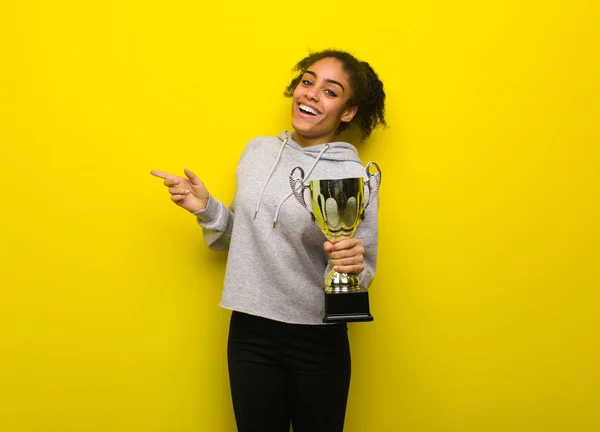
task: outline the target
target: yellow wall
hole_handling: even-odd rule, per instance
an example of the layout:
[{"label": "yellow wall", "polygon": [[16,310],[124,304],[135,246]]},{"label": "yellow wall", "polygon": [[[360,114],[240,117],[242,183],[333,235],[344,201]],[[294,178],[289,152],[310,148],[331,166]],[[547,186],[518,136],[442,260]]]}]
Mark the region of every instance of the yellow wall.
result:
[{"label": "yellow wall", "polygon": [[233,192],[235,163],[248,138],[261,134],[274,134],[289,127],[289,101],[281,97],[293,64],[311,49],[343,47],[370,61],[383,79],[388,97],[388,130],[376,132],[360,150],[365,161],[375,159],[382,168],[380,267],[371,295],[375,323],[351,325],[354,371],[346,428],[347,432],[600,431],[599,317],[600,255],[599,8],[594,0],[548,1],[360,1],[308,2],[94,1],[5,1],[0,8],[0,166],[2,193],[0,220],[0,430],[10,432],[149,432],[234,431],[224,353],[229,314],[218,307],[225,257],[207,250],[193,219],[171,203],[159,180],[148,175],[151,168],[180,172],[186,166],[200,174],[213,194],[228,202]]}]

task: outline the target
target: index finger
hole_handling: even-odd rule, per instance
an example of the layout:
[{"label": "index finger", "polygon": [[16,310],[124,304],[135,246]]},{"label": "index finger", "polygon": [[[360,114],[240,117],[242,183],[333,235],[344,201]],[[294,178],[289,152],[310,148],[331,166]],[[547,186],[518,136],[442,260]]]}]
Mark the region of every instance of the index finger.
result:
[{"label": "index finger", "polygon": [[340,240],[333,244],[333,249],[334,251],[338,251],[348,249],[350,249],[354,247],[361,242],[358,238],[351,237],[353,238],[344,238]]},{"label": "index finger", "polygon": [[170,174],[162,171],[155,170],[151,170],[150,174],[157,177],[164,179],[168,178],[166,177],[172,174]]}]

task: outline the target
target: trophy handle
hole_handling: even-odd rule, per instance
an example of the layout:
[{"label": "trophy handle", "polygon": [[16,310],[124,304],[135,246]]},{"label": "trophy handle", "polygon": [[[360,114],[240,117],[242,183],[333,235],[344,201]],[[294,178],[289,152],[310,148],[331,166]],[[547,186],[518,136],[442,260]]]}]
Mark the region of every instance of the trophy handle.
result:
[{"label": "trophy handle", "polygon": [[[304,196],[304,191],[310,187],[304,184],[304,170],[300,166],[296,166],[291,172],[289,178],[290,186],[294,195],[297,200],[311,215],[312,221],[315,222],[315,217],[313,213],[308,208]],[[300,172],[300,177],[295,177],[294,174],[298,169]]]},{"label": "trophy handle", "polygon": [[[366,167],[367,179],[366,184],[369,191],[369,196],[368,201],[364,207],[365,211],[369,205],[374,199],[376,197],[380,187],[381,181],[381,171],[377,163],[370,161]],[[371,173],[370,169],[373,165],[376,169],[376,173]],[[364,210],[361,216],[364,220]]]}]

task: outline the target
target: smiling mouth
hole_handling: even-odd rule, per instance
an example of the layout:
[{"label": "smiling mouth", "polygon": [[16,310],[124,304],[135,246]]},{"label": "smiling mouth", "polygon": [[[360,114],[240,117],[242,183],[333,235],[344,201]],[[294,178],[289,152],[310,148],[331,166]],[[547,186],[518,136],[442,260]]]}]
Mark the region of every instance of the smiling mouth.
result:
[{"label": "smiling mouth", "polygon": [[316,116],[320,113],[318,111],[308,106],[303,104],[299,104],[298,106],[300,111],[305,114],[312,115],[312,116]]}]

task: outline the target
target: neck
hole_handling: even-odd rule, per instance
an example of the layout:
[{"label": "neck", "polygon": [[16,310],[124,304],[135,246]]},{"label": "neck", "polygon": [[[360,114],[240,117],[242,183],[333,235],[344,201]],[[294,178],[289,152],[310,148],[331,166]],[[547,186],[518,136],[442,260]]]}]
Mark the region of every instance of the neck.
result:
[{"label": "neck", "polygon": [[315,137],[307,137],[303,135],[296,131],[294,131],[293,136],[293,140],[297,143],[302,147],[307,147],[314,146],[327,143],[332,142],[334,134],[333,133],[325,136]]}]

